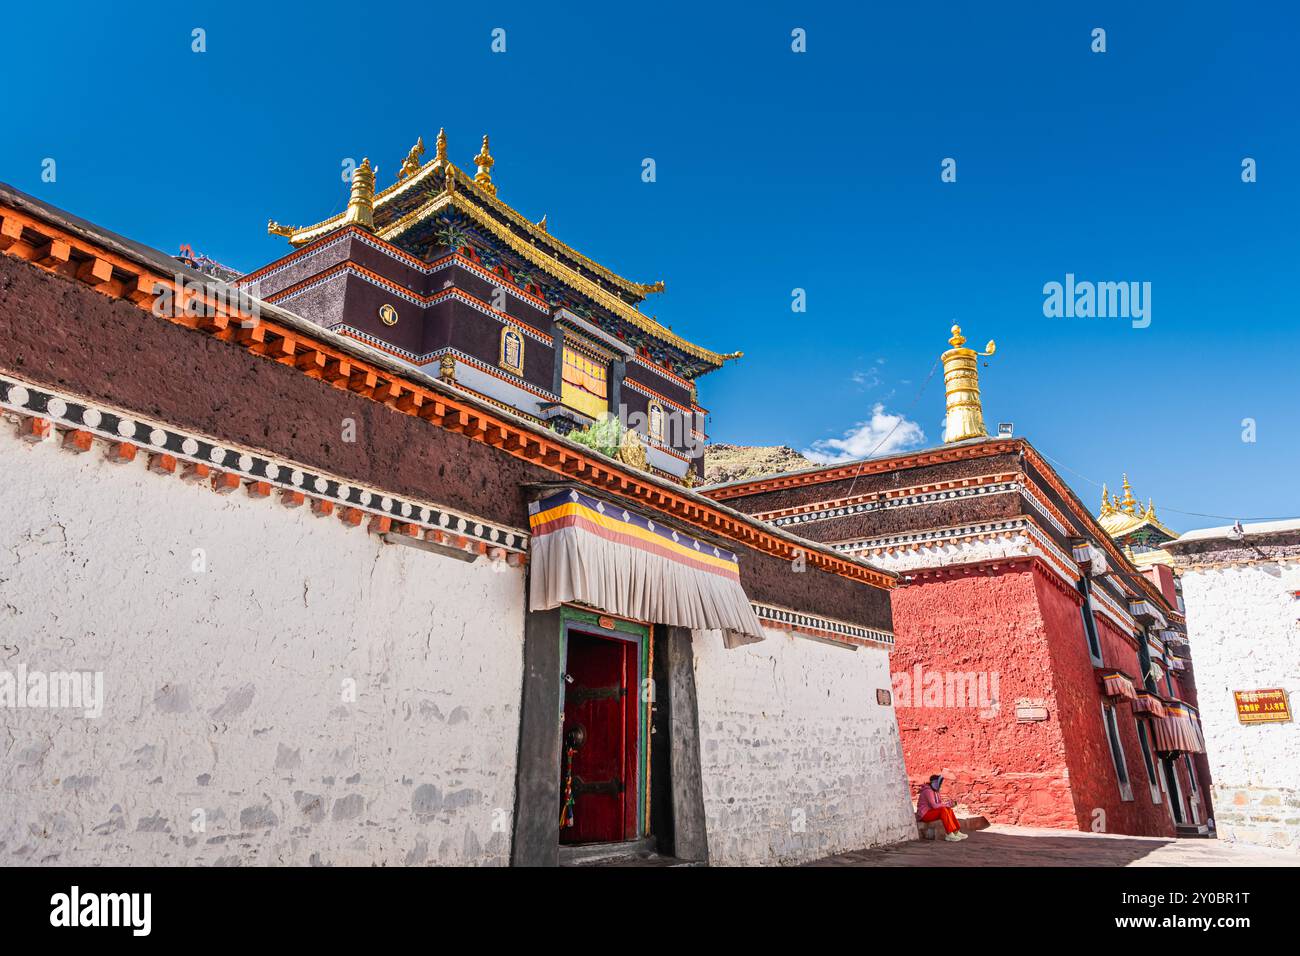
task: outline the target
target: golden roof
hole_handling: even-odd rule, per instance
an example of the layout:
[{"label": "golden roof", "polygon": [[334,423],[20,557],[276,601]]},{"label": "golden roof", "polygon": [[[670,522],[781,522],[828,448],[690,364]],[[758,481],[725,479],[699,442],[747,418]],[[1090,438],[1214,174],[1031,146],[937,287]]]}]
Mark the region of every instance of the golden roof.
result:
[{"label": "golden roof", "polygon": [[1101,507],[1097,518],[1104,530],[1113,538],[1125,537],[1144,527],[1151,527],[1173,539],[1180,536],[1162,524],[1156,515],[1152,499],[1149,498],[1147,506],[1144,510],[1134,498],[1131,486],[1125,473],[1122,483],[1123,498],[1113,494],[1108,495],[1107,487],[1103,484]]},{"label": "golden roof", "polygon": [[[375,219],[383,223],[373,230],[379,238],[390,242],[415,224],[450,206],[465,215],[533,265],[646,332],[692,356],[718,366],[744,353],[718,353],[686,341],[634,306],[648,295],[664,291],[664,282],[637,283],[620,276],[555,238],[544,219],[536,224],[500,200],[490,174],[496,159],[489,155],[486,135],[479,154],[473,158],[478,172],[471,176],[447,160],[445,131],[439,131],[434,158],[417,169],[412,167],[423,151],[421,140],[407,157],[397,181],[372,196],[371,205]],[[287,237],[292,246],[301,247],[349,223],[347,211],[309,227],[291,227],[269,222],[268,233]],[[380,214],[400,197],[423,187],[430,198],[397,220],[383,222]],[[632,299],[631,303],[561,260],[569,259]]]}]

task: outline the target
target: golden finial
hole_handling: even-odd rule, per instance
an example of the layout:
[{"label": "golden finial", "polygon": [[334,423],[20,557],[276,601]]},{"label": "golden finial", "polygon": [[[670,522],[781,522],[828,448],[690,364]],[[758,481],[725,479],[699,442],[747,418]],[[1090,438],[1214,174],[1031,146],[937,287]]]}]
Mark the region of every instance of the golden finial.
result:
[{"label": "golden finial", "polygon": [[1135,514],[1136,499],[1134,497],[1126,474],[1124,474],[1122,488],[1124,494],[1121,500],[1122,510],[1130,515]]},{"label": "golden finial", "polygon": [[435,163],[439,165],[444,165],[447,160],[447,141],[444,128],[440,128],[435,145]]},{"label": "golden finial", "polygon": [[1108,492],[1106,484],[1103,484],[1101,496],[1101,509],[1098,517],[1103,517],[1113,512],[1108,498]]},{"label": "golden finial", "polygon": [[402,181],[420,170],[420,160],[425,151],[422,136],[417,139],[417,143],[412,147],[407,156],[402,162],[397,179]]},{"label": "golden finial", "polygon": [[268,235],[291,237],[294,233],[298,231],[298,227],[279,224],[274,219],[269,219],[267,229]]},{"label": "golden finial", "polygon": [[490,194],[496,196],[496,187],[491,180],[491,170],[495,162],[494,158],[489,154],[489,137],[485,134],[483,138],[481,152],[473,159],[478,169],[474,179],[479,186]]},{"label": "golden finial", "polygon": [[547,215],[544,214],[541,220],[534,224],[543,232],[548,232],[547,219]]},{"label": "golden finial", "polygon": [[363,158],[362,163],[353,170],[351,194],[344,220],[345,224],[353,224],[373,231],[373,202],[375,177],[367,158]]},{"label": "golden finial", "polygon": [[1143,517],[1150,520],[1158,520],[1156,514],[1153,503],[1153,499],[1149,497],[1147,506],[1145,511]]},{"label": "golden finial", "polygon": [[994,354],[996,347],[991,339],[982,354],[963,346],[966,341],[958,325],[952,325],[952,336],[948,341],[952,348],[941,355],[944,371],[947,411],[944,436],[944,442],[949,443],[988,436],[983,419],[978,379],[977,357]]},{"label": "golden finial", "polygon": [[456,168],[449,163],[444,166],[444,173],[445,189],[447,193],[454,193],[456,188],[456,180],[455,176]]}]

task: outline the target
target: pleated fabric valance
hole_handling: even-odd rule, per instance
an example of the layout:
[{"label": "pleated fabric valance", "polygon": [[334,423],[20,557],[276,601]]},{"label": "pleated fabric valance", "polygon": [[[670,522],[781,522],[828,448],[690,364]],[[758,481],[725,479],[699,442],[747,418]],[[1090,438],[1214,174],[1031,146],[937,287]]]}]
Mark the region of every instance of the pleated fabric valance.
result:
[{"label": "pleated fabric valance", "polygon": [[1103,696],[1133,700],[1138,696],[1132,679],[1122,672],[1114,669],[1095,669],[1102,686]]},{"label": "pleated fabric valance", "polygon": [[763,639],[762,627],[741,585],[736,554],[698,540],[627,509],[570,489],[558,492],[530,504],[530,609],[543,611],[568,602],[578,602],[638,621],[701,629],[720,629],[742,642]]},{"label": "pleated fabric valance", "polygon": [[1161,752],[1184,753],[1205,753],[1204,740],[1198,721],[1190,709],[1177,702],[1165,701],[1166,716],[1153,722],[1156,749]]}]

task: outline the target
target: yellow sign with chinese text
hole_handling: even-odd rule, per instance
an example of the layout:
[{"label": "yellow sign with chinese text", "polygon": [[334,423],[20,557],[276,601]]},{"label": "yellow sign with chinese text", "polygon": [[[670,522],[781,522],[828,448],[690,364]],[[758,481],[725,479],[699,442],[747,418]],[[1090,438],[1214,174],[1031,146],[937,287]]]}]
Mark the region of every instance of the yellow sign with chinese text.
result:
[{"label": "yellow sign with chinese text", "polygon": [[1292,720],[1287,694],[1284,689],[1267,689],[1267,690],[1233,691],[1239,721],[1244,724],[1271,722],[1288,722]]}]

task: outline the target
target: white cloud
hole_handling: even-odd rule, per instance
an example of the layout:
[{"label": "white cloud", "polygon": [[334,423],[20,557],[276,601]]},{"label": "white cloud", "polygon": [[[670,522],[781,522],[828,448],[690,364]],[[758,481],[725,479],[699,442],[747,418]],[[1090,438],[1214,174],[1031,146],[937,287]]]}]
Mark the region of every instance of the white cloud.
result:
[{"label": "white cloud", "polygon": [[873,368],[862,371],[856,371],[851,375],[851,379],[855,385],[864,390],[878,386],[881,380],[877,370]]},{"label": "white cloud", "polygon": [[859,422],[841,438],[818,440],[802,454],[816,463],[833,463],[873,456],[885,455],[922,445],[925,441],[925,435],[919,424],[901,415],[886,412],[883,403],[876,403],[868,420]]}]

